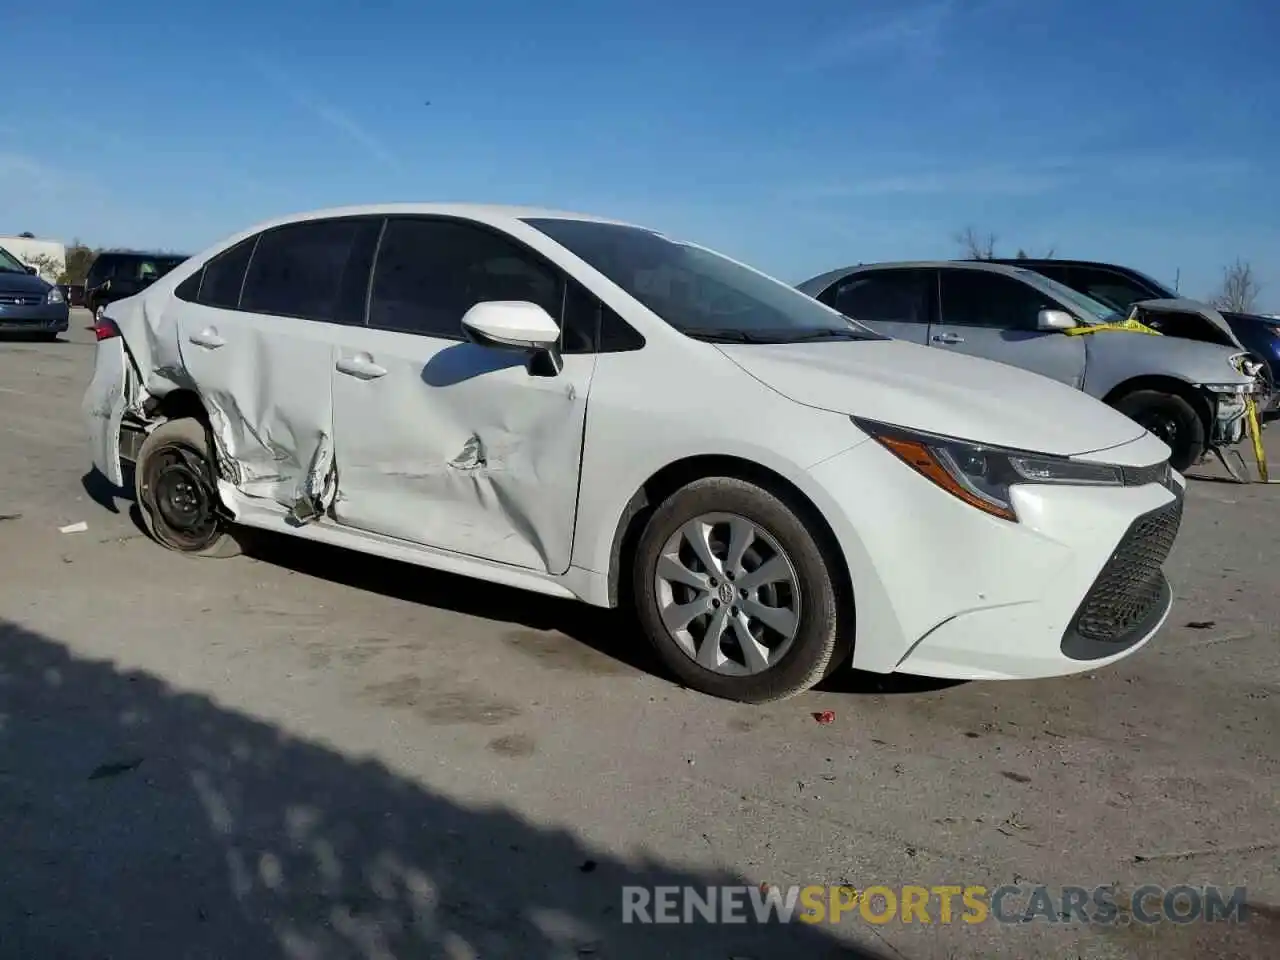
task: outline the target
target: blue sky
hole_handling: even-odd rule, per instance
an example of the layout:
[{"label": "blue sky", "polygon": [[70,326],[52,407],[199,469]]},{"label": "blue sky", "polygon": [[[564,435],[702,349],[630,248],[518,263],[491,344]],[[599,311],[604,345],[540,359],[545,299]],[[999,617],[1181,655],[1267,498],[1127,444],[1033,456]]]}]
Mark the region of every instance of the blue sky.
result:
[{"label": "blue sky", "polygon": [[198,250],[221,237],[277,214],[331,205],[382,200],[465,200],[543,204],[634,220],[716,247],[792,281],[851,262],[957,255],[955,235],[967,226],[997,235],[1000,248],[1127,262],[1200,297],[1215,288],[1225,263],[1250,260],[1263,284],[1262,307],[1280,312],[1280,12],[1274,0],[824,0],[692,2],[422,3],[277,2],[184,4],[141,0],[126,5],[69,1],[54,5],[15,3],[0,18],[0,234],[28,230],[67,241]]}]

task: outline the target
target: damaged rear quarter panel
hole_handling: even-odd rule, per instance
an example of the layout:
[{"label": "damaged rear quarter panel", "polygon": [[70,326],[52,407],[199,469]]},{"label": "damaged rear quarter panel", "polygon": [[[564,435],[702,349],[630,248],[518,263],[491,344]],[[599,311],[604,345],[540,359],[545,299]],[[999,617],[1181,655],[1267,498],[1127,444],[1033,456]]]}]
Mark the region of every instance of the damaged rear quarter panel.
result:
[{"label": "damaged rear quarter panel", "polygon": [[533,376],[526,367],[527,355],[454,340],[352,327],[338,332],[340,358],[361,356],[387,373],[368,380],[336,372],[333,393],[338,492],[332,511],[339,522],[352,527],[416,543],[552,574],[567,571],[572,546],[587,398],[596,364],[595,355],[569,355],[557,376]]}]

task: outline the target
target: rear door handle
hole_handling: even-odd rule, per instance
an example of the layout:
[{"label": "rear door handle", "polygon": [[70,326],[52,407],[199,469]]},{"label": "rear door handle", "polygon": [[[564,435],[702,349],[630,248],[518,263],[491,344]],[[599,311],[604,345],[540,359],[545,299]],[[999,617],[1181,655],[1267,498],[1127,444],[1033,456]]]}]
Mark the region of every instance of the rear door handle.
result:
[{"label": "rear door handle", "polygon": [[188,339],[192,343],[210,349],[216,349],[225,345],[226,341],[220,336],[215,328],[208,327],[198,333],[190,335]]},{"label": "rear door handle", "polygon": [[364,380],[372,380],[387,375],[387,369],[374,363],[370,355],[362,353],[350,358],[342,358],[337,361],[336,368],[339,372]]},{"label": "rear door handle", "polygon": [[955,344],[964,342],[964,338],[954,333],[944,333],[932,336],[932,341],[947,344]]}]

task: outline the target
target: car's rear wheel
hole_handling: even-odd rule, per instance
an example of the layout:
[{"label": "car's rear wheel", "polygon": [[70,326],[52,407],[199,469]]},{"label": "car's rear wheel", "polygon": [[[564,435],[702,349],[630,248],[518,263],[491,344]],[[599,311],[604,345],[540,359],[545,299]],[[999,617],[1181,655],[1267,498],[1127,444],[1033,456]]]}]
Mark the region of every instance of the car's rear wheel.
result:
[{"label": "car's rear wheel", "polygon": [[1166,443],[1172,451],[1170,462],[1174,469],[1183,472],[1201,461],[1205,453],[1207,430],[1203,418],[1187,399],[1176,394],[1155,390],[1138,390],[1121,397],[1113,403],[1115,408],[1129,417]]},{"label": "car's rear wheel", "polygon": [[674,493],[655,510],[639,540],[633,572],[633,593],[640,621],[666,666],[687,686],[711,695],[741,702],[761,703],[790,697],[812,687],[828,673],[833,660],[846,654],[836,581],[814,533],[789,505],[767,490],[739,479],[716,477],[694,481]]},{"label": "car's rear wheel", "polygon": [[237,555],[241,550],[231,525],[223,515],[217,490],[208,436],[204,424],[192,417],[166,421],[150,433],[140,448],[135,468],[135,489],[138,506],[148,532],[157,542],[178,552],[205,557],[227,557]]}]

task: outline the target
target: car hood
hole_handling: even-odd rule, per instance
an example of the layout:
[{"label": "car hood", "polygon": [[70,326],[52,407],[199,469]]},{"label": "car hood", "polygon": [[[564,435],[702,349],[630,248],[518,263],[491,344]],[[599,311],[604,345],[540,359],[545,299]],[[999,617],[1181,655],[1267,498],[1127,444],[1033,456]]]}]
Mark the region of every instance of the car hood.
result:
[{"label": "car hood", "polygon": [[722,352],[751,376],[796,402],[817,408],[982,443],[1066,456],[1090,453],[1125,444],[1143,435],[1145,430],[1124,415],[1071,387],[1009,365],[889,339],[874,341],[850,341],[762,345],[716,344]]},{"label": "car hood", "polygon": [[1207,332],[1199,332],[1193,328],[1186,328],[1177,335],[1181,338],[1203,340],[1213,343],[1218,342],[1224,337],[1228,344],[1241,349],[1245,349],[1221,312],[1209,304],[1187,298],[1154,299],[1136,302],[1133,306],[1140,311],[1156,314],[1167,313],[1193,317],[1208,324],[1219,334],[1218,338]]},{"label": "car hood", "polygon": [[46,294],[50,287],[48,283],[35,274],[0,272],[0,293],[13,294]]}]

